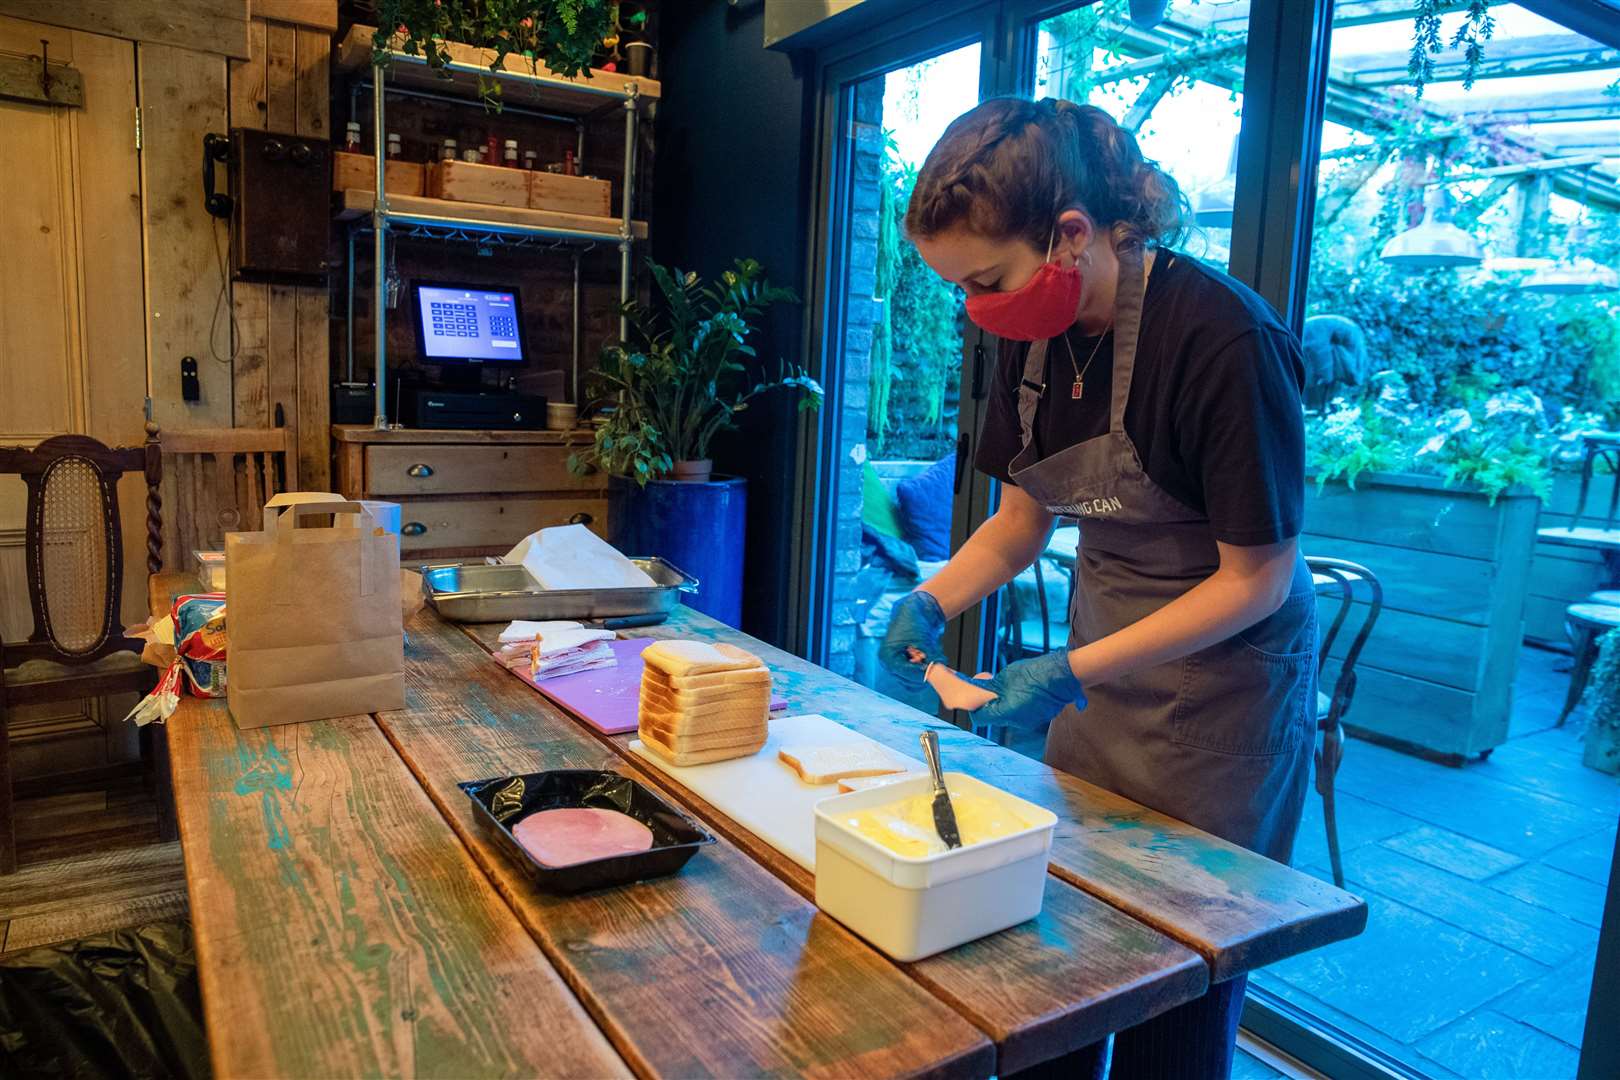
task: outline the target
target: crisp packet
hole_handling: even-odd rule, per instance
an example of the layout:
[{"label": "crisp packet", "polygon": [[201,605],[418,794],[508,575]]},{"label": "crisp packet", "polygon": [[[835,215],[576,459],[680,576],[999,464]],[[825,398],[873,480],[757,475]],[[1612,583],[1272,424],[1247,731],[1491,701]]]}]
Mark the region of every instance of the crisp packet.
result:
[{"label": "crisp packet", "polygon": [[226,599],[223,593],[183,595],[176,599],[172,613],[175,629],[175,648],[193,693],[201,697],[220,697],[226,694],[226,661],[227,646]]},{"label": "crisp packet", "polygon": [[184,595],[176,599],[171,614],[176,658],[164,671],[154,691],[140,701],[124,719],[142,726],[155,721],[165,721],[176,711],[182,685],[189,684],[194,695],[202,697],[220,697],[226,694],[226,671],[227,637],[224,593]]}]

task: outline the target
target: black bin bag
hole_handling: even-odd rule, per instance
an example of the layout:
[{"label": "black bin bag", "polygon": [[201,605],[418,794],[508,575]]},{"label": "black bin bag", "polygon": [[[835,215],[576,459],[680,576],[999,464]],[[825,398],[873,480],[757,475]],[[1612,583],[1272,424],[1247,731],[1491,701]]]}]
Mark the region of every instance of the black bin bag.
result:
[{"label": "black bin bag", "polygon": [[139,1078],[198,1080],[210,1076],[191,930],[187,922],[159,922],[0,957],[0,1077],[70,1077],[80,1080]]}]

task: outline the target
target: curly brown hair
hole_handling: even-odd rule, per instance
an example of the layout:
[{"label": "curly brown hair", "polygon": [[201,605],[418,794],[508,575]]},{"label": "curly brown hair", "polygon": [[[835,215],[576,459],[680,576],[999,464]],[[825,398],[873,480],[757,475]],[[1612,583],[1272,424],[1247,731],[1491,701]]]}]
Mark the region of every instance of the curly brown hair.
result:
[{"label": "curly brown hair", "polygon": [[964,223],[974,232],[993,238],[1021,237],[1038,248],[1047,245],[1055,219],[1068,208],[1080,208],[1102,229],[1110,230],[1115,243],[1173,245],[1185,235],[1189,206],[1177,183],[1153,162],[1145,160],[1133,135],[1100,109],[1050,97],[1037,102],[1011,96],[988,99],[953,121],[930,152],[919,173],[905,218],[905,229],[911,237],[928,237]]}]

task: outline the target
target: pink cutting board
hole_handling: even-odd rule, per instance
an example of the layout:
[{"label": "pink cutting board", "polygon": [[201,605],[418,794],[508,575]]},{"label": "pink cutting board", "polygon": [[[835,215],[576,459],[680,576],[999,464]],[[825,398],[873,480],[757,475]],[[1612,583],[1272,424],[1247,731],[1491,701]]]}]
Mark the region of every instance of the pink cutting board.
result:
[{"label": "pink cutting board", "polygon": [[[523,667],[508,669],[552,701],[580,717],[605,734],[619,734],[636,731],[638,727],[639,689],[643,670],[642,651],[654,641],[649,638],[614,639],[610,644],[617,658],[616,665],[538,681],[531,680]],[[773,698],[771,705],[773,711],[787,708],[785,701]]]}]

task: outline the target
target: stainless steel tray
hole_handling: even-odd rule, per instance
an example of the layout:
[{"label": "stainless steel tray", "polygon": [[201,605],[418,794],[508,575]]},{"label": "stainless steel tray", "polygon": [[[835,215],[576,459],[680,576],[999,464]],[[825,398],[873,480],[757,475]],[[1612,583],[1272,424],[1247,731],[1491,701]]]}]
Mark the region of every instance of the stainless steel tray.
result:
[{"label": "stainless steel tray", "polygon": [[615,588],[548,591],[539,587],[521,565],[469,563],[428,564],[421,567],[425,599],[447,620],[466,623],[562,619],[584,621],[670,613],[677,604],[682,593],[696,592],[698,581],[660,558],[634,557],[630,560],[657,583],[654,588]]}]

